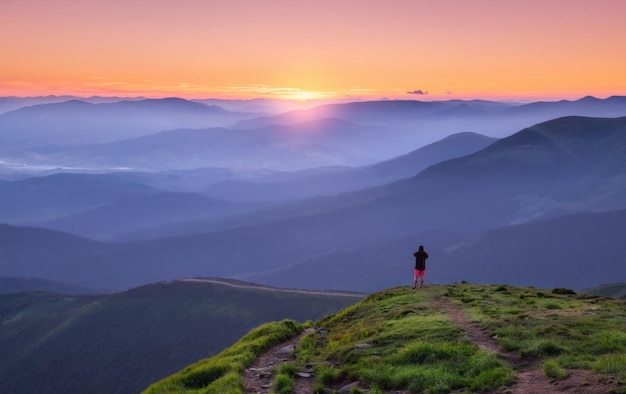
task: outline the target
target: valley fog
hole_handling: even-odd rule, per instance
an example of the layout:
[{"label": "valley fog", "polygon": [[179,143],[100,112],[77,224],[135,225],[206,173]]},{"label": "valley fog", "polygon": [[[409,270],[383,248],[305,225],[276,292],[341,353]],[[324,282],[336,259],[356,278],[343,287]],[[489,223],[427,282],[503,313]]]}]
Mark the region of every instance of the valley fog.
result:
[{"label": "valley fog", "polygon": [[[276,101],[183,100],[179,99],[52,98],[4,100],[0,109],[0,214],[3,257],[0,263],[0,276],[38,278],[101,291],[113,291],[175,278],[217,276],[287,287],[372,291],[411,282],[411,255],[421,243],[431,251],[428,280],[439,284],[460,281],[582,288],[626,279],[623,263],[624,247],[618,238],[626,226],[626,174],[622,158],[626,135],[626,97],[585,98],[579,100],[523,104],[482,101],[369,101],[285,107]],[[596,260],[590,276],[560,275],[586,265],[589,250],[595,250]],[[521,264],[538,268],[517,272]]]}]

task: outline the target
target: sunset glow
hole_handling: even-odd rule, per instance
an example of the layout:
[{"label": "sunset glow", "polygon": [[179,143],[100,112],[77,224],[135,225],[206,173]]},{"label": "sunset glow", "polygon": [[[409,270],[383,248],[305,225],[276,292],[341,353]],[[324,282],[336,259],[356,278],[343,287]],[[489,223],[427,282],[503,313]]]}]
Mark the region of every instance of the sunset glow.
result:
[{"label": "sunset glow", "polygon": [[490,0],[470,2],[463,0],[425,1],[401,0],[381,1],[269,1],[265,2],[181,0],[177,2],[140,0],[96,2],[76,0],[0,0],[0,96],[80,95],[208,98],[283,98],[299,100],[342,98],[392,98],[432,100],[453,98],[520,99],[548,99],[577,98],[587,95],[601,97],[626,94],[626,22],[626,1],[534,0]]}]

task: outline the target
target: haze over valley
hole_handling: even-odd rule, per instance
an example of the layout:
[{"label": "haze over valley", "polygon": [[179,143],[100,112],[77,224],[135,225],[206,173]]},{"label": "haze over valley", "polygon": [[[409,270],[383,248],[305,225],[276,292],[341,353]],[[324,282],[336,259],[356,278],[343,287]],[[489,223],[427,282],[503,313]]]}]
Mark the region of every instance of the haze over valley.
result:
[{"label": "haze over valley", "polygon": [[[214,105],[178,99],[144,99],[91,103],[75,100],[29,105],[0,114],[2,177],[0,184],[0,220],[3,224],[1,276],[45,279],[100,291],[116,291],[158,281],[189,277],[219,276],[281,286],[314,289],[338,289],[368,292],[410,282],[411,253],[421,243],[431,250],[429,281],[445,283],[470,279],[475,282],[584,288],[624,279],[623,246],[618,239],[624,226],[626,187],[623,154],[626,147],[626,97],[615,96],[605,99],[586,97],[579,100],[522,104],[480,101],[382,101],[327,104],[280,113],[233,112]],[[588,263],[588,250],[595,250],[594,275],[557,275],[562,271],[584,268]],[[516,273],[518,267],[532,264],[544,268]],[[529,263],[526,256],[536,249],[542,250]],[[536,238],[519,236],[530,227]],[[570,220],[580,224],[578,232],[569,227]],[[508,248],[523,239],[523,246]],[[480,241],[496,237],[500,242]]]}]

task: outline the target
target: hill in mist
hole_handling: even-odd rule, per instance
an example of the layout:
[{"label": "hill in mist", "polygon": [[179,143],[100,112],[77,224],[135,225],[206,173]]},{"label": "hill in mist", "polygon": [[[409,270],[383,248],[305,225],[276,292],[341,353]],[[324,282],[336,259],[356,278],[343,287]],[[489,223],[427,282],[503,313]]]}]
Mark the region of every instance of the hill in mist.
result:
[{"label": "hill in mist", "polygon": [[329,104],[267,116],[256,113],[229,111],[217,105],[174,98],[155,100],[144,99],[94,103],[76,100],[23,107],[0,115],[0,163],[8,163],[14,172],[33,171],[37,168],[80,168],[87,170],[130,168],[137,170],[155,170],[188,169],[211,166],[258,169],[293,170],[335,165],[360,166],[390,159],[457,133],[472,132],[498,138],[505,137],[534,124],[565,116],[613,117],[626,116],[625,97],[598,99],[587,97],[577,101],[541,102],[524,105],[476,100],[470,101],[376,101]]},{"label": "hill in mist", "polygon": [[[535,124],[566,116],[605,117],[615,117],[626,116],[626,96],[614,96],[604,99],[587,97],[577,100],[563,100],[555,102],[513,103],[473,100],[422,101],[416,100],[397,100],[356,102],[321,105],[307,110],[295,110],[282,114],[243,120],[234,126],[241,128],[256,128],[271,125],[288,125],[304,121],[325,118],[334,118],[361,124],[391,126],[398,130],[414,130],[427,131],[441,139],[441,133],[450,134],[465,131],[477,132],[500,138],[508,136],[519,130]],[[418,136],[414,141],[420,140]]]},{"label": "hill in mist", "polygon": [[177,98],[129,100],[109,103],[93,103],[77,100],[23,107],[0,115],[0,140],[3,152],[9,152],[18,148],[41,146],[60,146],[120,140],[158,132],[162,130],[186,127],[202,128],[227,124],[251,116],[227,111],[220,107],[212,105],[206,105]]},{"label": "hill in mist", "polygon": [[[203,128],[175,127],[152,133],[146,133],[87,144],[61,144],[36,146],[4,153],[10,161],[42,165],[96,169],[128,168],[138,170],[192,169],[206,167],[245,168],[283,170],[294,170],[334,165],[363,165],[383,160],[399,150],[384,148],[393,141],[404,141],[403,136],[386,127],[361,125],[336,119],[319,119],[287,126],[272,125],[253,130],[219,127]],[[406,145],[401,142],[396,142],[402,146],[401,151],[405,153]]]},{"label": "hill in mist", "polygon": [[337,194],[377,186],[413,176],[429,166],[443,161],[473,153],[484,148],[495,141],[496,139],[473,133],[459,133],[447,137],[440,141],[425,146],[398,157],[374,164],[354,168],[340,167],[325,168],[296,172],[271,174],[254,180],[226,180],[207,187],[204,191],[214,197],[235,201],[281,201]]},{"label": "hill in mist", "polygon": [[455,135],[397,158],[374,165],[354,168],[349,167],[325,168],[291,172],[261,171],[240,171],[223,168],[210,168],[186,171],[170,171],[154,173],[58,174],[15,181],[0,181],[0,218],[4,223],[45,227],[97,239],[123,240],[156,237],[149,234],[160,231],[165,235],[176,234],[177,229],[185,226],[185,222],[198,222],[206,219],[237,214],[265,207],[261,205],[242,204],[238,202],[273,202],[335,194],[379,185],[413,175],[430,165],[451,158],[474,152],[488,145],[494,139],[469,133]]}]

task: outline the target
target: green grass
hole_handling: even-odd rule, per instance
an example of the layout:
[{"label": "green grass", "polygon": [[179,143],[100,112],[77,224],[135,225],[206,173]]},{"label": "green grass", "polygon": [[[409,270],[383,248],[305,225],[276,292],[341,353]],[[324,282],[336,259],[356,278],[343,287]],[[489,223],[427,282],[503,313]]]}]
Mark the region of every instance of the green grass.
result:
[{"label": "green grass", "polygon": [[315,373],[319,382],[332,387],[346,380],[359,380],[376,390],[408,390],[415,392],[444,393],[465,388],[477,391],[498,388],[513,381],[513,371],[495,356],[483,351],[462,336],[461,332],[450,320],[448,316],[440,311],[432,304],[431,299],[438,290],[434,286],[415,292],[406,288],[398,288],[374,294],[361,302],[318,323],[329,331],[327,335],[314,334],[302,341],[298,352],[301,362],[327,362],[338,367],[321,364]]},{"label": "green grass", "polygon": [[[481,325],[494,335],[498,335],[498,343],[504,350],[519,352],[523,357],[543,359],[544,370],[549,378],[554,379],[564,378],[563,368],[584,368],[598,373],[616,374],[621,381],[626,381],[626,310],[624,302],[605,298],[580,295],[565,289],[546,290],[507,286],[503,292],[502,286],[482,286],[463,283],[449,286],[445,293],[458,304],[463,304],[475,323]],[[480,302],[474,302],[480,293]],[[516,310],[516,314],[511,314],[510,310]]]},{"label": "green grass", "polygon": [[293,378],[287,374],[281,373],[276,376],[273,385],[273,392],[279,394],[288,394],[292,393],[294,389],[294,385]]},{"label": "green grass", "polygon": [[567,371],[562,367],[561,367],[557,361],[553,359],[548,359],[543,364],[543,369],[546,376],[550,381],[566,379],[567,375]]}]

